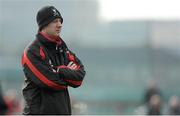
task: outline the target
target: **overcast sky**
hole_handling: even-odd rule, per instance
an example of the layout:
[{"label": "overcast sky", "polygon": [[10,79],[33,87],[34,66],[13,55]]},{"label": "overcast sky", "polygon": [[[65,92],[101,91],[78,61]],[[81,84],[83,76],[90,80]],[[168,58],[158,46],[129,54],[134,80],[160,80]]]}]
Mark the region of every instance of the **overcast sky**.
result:
[{"label": "overcast sky", "polygon": [[179,8],[180,1],[178,0],[99,0],[100,10],[100,16],[101,16],[103,20],[107,21],[118,20],[178,20],[180,19],[180,15],[179,10],[180,12],[180,6]]}]

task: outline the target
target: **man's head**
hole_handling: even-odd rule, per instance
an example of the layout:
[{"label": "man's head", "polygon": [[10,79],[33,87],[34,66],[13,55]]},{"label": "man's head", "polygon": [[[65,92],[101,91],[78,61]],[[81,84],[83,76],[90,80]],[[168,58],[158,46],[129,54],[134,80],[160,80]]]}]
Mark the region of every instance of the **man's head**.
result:
[{"label": "man's head", "polygon": [[62,25],[63,21],[63,19],[59,11],[53,6],[46,6],[42,8],[38,11],[36,18],[37,22],[37,23],[39,27],[39,31],[43,31],[42,30],[46,32],[48,35],[57,36],[58,36],[61,30]]}]

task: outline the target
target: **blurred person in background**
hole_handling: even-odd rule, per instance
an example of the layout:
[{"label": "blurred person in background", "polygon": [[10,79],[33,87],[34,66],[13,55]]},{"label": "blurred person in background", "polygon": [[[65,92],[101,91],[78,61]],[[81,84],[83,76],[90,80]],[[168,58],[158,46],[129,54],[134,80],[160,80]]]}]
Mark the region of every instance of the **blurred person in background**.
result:
[{"label": "blurred person in background", "polygon": [[156,81],[152,79],[153,80],[150,80],[148,81],[144,96],[144,102],[147,103],[148,103],[151,97],[156,94],[156,95],[160,95],[162,97],[161,93],[157,85]]},{"label": "blurred person in background", "polygon": [[161,97],[159,95],[155,94],[152,96],[151,97],[148,104],[148,108],[147,115],[161,115],[162,113],[162,104]]},{"label": "blurred person in background", "polygon": [[148,79],[146,90],[145,88],[144,98],[143,105],[142,105],[137,108],[136,108],[134,113],[140,115],[147,115],[145,114],[150,115],[160,115],[162,113],[162,109],[161,111],[162,108],[164,113],[164,109],[160,106],[162,106],[162,95],[159,89],[155,80],[153,79],[149,80]]},{"label": "blurred person in background", "polygon": [[137,108],[136,108],[134,113],[137,115],[159,115],[164,114],[163,103],[161,99],[161,96],[160,96],[156,94],[155,94],[153,95],[152,95],[149,101],[149,102],[146,103],[142,105]]},{"label": "blurred person in background", "polygon": [[0,115],[2,115],[6,114],[6,113],[8,109],[8,107],[4,99],[4,98],[1,88],[1,83],[0,86]]},{"label": "blurred person in background", "polygon": [[59,35],[62,27],[63,19],[59,11],[53,6],[45,6],[39,10],[36,17],[39,28],[39,30],[35,40],[25,49],[22,58],[22,63],[23,69],[25,76],[25,85],[22,92],[25,100],[25,106],[23,112],[23,114],[27,115],[32,114],[56,114],[71,115],[71,107],[69,94],[68,89],[69,86],[74,87],[79,87],[82,83],[85,73],[84,67],[80,60],[74,53],[70,51],[66,44]]},{"label": "blurred person in background", "polygon": [[169,107],[168,106],[169,110],[168,108],[169,111],[169,114],[172,115],[180,115],[180,101],[178,97],[174,95],[174,96],[171,97],[169,101],[169,105],[168,103]]},{"label": "blurred person in background", "polygon": [[9,89],[11,90],[6,91],[4,97],[5,101],[7,105],[8,109],[6,113],[6,115],[11,115],[20,114],[21,110],[21,107],[20,102],[17,97],[17,93],[16,95],[17,91],[13,89]]}]

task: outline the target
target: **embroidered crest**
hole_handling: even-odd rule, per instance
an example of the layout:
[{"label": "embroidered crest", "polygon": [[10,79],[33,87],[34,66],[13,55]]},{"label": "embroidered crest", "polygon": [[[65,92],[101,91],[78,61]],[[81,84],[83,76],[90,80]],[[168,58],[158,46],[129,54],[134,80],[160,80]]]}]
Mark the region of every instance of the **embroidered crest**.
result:
[{"label": "embroidered crest", "polygon": [[56,9],[52,9],[54,17],[55,16],[59,16],[59,14]]}]

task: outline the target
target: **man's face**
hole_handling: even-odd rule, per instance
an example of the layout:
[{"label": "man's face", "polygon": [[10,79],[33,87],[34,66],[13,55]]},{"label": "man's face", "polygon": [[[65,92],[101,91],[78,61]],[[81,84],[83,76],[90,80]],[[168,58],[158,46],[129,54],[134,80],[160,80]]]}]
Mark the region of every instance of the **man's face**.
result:
[{"label": "man's face", "polygon": [[62,26],[60,18],[57,18],[54,20],[46,26],[46,33],[51,36],[55,36],[53,37],[59,36],[60,32],[61,32],[61,28]]}]

